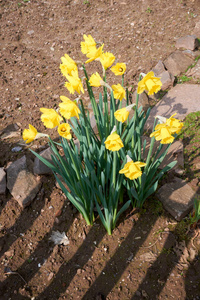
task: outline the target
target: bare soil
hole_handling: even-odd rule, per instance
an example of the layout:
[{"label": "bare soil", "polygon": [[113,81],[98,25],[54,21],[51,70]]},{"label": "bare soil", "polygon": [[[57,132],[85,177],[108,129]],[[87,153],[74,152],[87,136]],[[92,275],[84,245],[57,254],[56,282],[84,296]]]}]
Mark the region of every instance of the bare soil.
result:
[{"label": "bare soil", "polygon": [[[0,280],[0,300],[41,299],[56,300],[67,299],[180,299],[200,299],[200,271],[198,228],[188,231],[188,220],[178,223],[164,211],[155,197],[151,198],[142,210],[130,210],[122,216],[112,236],[108,236],[98,218],[93,227],[86,226],[85,222],[57,187],[52,175],[41,177],[42,189],[29,207],[22,209],[9,193],[0,196]],[[7,126],[17,123],[21,131],[31,123],[41,132],[48,132],[41,123],[39,108],[44,107],[52,108],[57,106],[60,94],[68,96],[64,84],[64,78],[59,71],[60,57],[67,53],[76,60],[86,60],[80,50],[80,42],[84,33],[92,35],[96,41],[105,43],[105,50],[113,52],[119,62],[125,62],[127,66],[126,85],[133,91],[140,72],[148,72],[160,59],[164,60],[175,48],[176,38],[192,33],[196,22],[200,16],[200,2],[189,0],[171,0],[167,1],[157,0],[117,0],[113,1],[53,0],[42,1],[38,0],[0,0],[1,43],[0,62],[1,95],[0,116],[0,130],[4,130]],[[10,150],[21,143],[21,136],[0,141],[0,167],[6,167],[8,163],[26,154],[33,158],[25,146],[21,152],[14,153]],[[68,246],[59,245],[55,246],[49,239],[54,230],[66,233],[70,242]],[[33,147],[39,150],[46,145],[46,141],[38,141]],[[95,62],[87,66],[89,72],[94,68]],[[86,94],[83,98],[85,105],[89,102]]]}]

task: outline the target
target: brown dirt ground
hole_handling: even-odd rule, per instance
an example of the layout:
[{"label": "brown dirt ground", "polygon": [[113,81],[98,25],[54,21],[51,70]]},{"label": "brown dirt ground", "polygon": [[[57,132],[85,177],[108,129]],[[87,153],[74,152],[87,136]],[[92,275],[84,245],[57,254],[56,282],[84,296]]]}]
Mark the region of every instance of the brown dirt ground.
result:
[{"label": "brown dirt ground", "polygon": [[[177,224],[162,208],[155,198],[150,199],[144,209],[138,212],[129,210],[121,219],[112,236],[108,236],[98,219],[92,228],[88,226],[57,187],[52,176],[41,177],[43,183],[41,191],[30,206],[22,210],[9,193],[0,197],[1,210],[0,223],[0,300],[37,299],[59,300],[64,299],[200,299],[200,281],[199,242],[196,237],[192,243],[195,231],[187,235],[187,221]],[[167,1],[157,0],[116,0],[112,6],[110,0],[92,1],[76,0],[72,1],[62,0],[32,0],[28,2],[24,0],[0,0],[1,39],[0,68],[1,92],[0,131],[16,122],[21,130],[32,124],[41,132],[48,132],[41,123],[39,110],[42,106],[52,108],[56,106],[59,100],[59,95],[67,95],[67,91],[63,86],[64,80],[59,71],[60,57],[66,53],[78,60],[85,59],[80,50],[80,42],[84,33],[90,34],[100,43],[105,42],[105,51],[112,51],[118,60],[127,63],[126,85],[132,89],[136,84],[139,72],[147,72],[156,64],[159,59],[164,60],[174,49],[175,39],[193,32],[196,20],[200,17],[200,1],[172,0]],[[11,149],[19,143],[19,138],[13,138],[0,143],[0,167],[6,167],[7,163],[15,160],[28,152],[27,148],[19,153],[12,153]],[[70,244],[66,246],[55,246],[48,240],[53,230],[64,231],[69,238]],[[195,249],[195,255],[175,251],[182,241],[186,241],[187,249]],[[16,273],[7,275],[3,273],[6,266]],[[88,66],[89,74],[96,64],[92,63]],[[46,143],[41,141],[35,144],[37,148]],[[83,101],[87,103],[87,94]],[[141,258],[144,253],[147,258]],[[181,256],[185,261],[184,265]]]}]

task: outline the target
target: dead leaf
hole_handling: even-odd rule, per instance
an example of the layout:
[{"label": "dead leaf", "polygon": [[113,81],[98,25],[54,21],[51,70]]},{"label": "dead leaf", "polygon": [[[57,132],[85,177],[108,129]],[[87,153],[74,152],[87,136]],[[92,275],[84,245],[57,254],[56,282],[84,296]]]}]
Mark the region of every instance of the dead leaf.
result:
[{"label": "dead leaf", "polygon": [[11,138],[20,136],[20,132],[18,131],[11,131],[13,132],[8,132],[3,134],[1,137],[2,141],[3,140]]},{"label": "dead leaf", "polygon": [[53,231],[51,236],[50,239],[52,241],[57,245],[64,244],[62,245],[67,245],[69,244],[69,240],[67,236],[66,237],[65,232],[61,233],[58,231]]}]

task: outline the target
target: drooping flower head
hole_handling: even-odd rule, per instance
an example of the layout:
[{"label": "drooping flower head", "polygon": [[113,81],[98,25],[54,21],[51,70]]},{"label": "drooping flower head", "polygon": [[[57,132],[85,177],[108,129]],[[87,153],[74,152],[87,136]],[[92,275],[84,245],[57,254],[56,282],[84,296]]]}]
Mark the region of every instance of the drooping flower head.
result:
[{"label": "drooping flower head", "polygon": [[135,107],[135,104],[131,104],[133,105],[130,105],[124,108],[117,110],[114,114],[115,118],[120,122],[125,122],[127,120],[131,110],[134,105]]},{"label": "drooping flower head", "polygon": [[112,65],[115,60],[115,56],[111,53],[110,52],[107,52],[103,53],[100,57],[100,61],[104,69],[107,70],[107,68],[108,68]]},{"label": "drooping flower head", "polygon": [[60,97],[63,102],[59,104],[60,110],[60,114],[66,119],[70,119],[72,117],[77,117],[79,119],[80,110],[76,104],[76,103],[72,101],[68,98],[64,96],[62,96]]},{"label": "drooping flower head", "polygon": [[184,123],[179,120],[173,117],[177,114],[176,113],[174,114],[173,114],[170,118],[166,120],[166,125],[169,126],[170,130],[170,132],[173,134],[174,133],[178,134],[184,125]]},{"label": "drooping flower head", "polygon": [[117,133],[116,130],[116,128],[115,125],[111,133],[107,138],[105,142],[104,141],[106,149],[110,150],[111,151],[118,151],[123,147],[124,147],[123,143],[120,137]]},{"label": "drooping flower head", "polygon": [[89,80],[90,85],[96,87],[100,87],[101,85],[101,81],[103,81],[99,74],[98,73],[97,71],[96,73],[92,74]]},{"label": "drooping flower head", "polygon": [[118,84],[116,85],[112,85],[113,92],[114,96],[115,99],[119,99],[121,102],[125,97],[125,89],[120,85],[122,84]]},{"label": "drooping flower head", "polygon": [[132,179],[130,180],[136,179],[142,175],[141,167],[147,166],[146,165],[146,163],[138,162],[140,161],[133,162],[129,156],[127,154],[127,162],[124,167],[124,168],[119,171],[120,174],[124,174],[127,178]]},{"label": "drooping flower head", "polygon": [[58,131],[59,135],[67,139],[71,139],[72,137],[71,133],[70,132],[71,127],[70,126],[68,123],[63,123],[58,126]]},{"label": "drooping flower head", "polygon": [[158,141],[161,141],[161,144],[169,144],[173,142],[174,141],[174,137],[171,134],[170,127],[169,127],[165,124],[158,124],[157,126],[156,124],[155,131],[152,133],[151,133],[150,137],[156,137],[154,138]]},{"label": "drooping flower head", "polygon": [[86,62],[87,63],[91,62],[97,59],[100,59],[101,54],[102,56],[104,44],[101,45],[103,46],[101,46],[97,49],[90,49],[92,50],[85,55],[89,58]]},{"label": "drooping flower head", "polygon": [[96,43],[92,36],[90,35],[88,35],[88,36],[84,34],[83,37],[85,41],[83,42],[81,42],[81,50],[83,54],[86,54],[92,51],[96,50]]},{"label": "drooping flower head", "polygon": [[62,64],[60,64],[60,68],[62,73],[64,76],[69,75],[71,75],[72,71],[76,70],[77,72],[78,70],[77,66],[75,62],[71,57],[70,59],[69,55],[65,54],[64,57],[61,57]]},{"label": "drooping flower head", "polygon": [[59,125],[62,120],[62,118],[54,109],[40,108],[41,113],[42,111],[41,119],[44,124],[47,128],[53,128],[57,126],[59,126]]},{"label": "drooping flower head", "polygon": [[77,70],[74,70],[71,72],[71,76],[67,75],[65,75],[67,79],[70,82],[66,82],[65,85],[71,94],[74,94],[76,90],[80,95],[80,92],[84,93],[83,85],[82,84],[81,80],[78,75],[78,71]]},{"label": "drooping flower head", "polygon": [[174,116],[177,114],[175,113],[169,118],[168,119],[164,117],[160,116],[156,116],[161,124],[156,125],[155,130],[152,134],[151,132],[150,138],[154,136],[157,141],[161,140],[161,144],[168,144],[173,142],[174,141],[174,137],[173,134],[178,133],[179,133],[183,126],[184,125],[182,121],[181,123],[180,120],[174,118]]},{"label": "drooping flower head", "polygon": [[138,84],[138,86],[137,93],[140,94],[146,90],[148,91],[148,95],[153,95],[153,94],[158,92],[161,89],[162,83],[160,79],[160,78],[154,76],[153,70],[145,76],[144,77]]},{"label": "drooping flower head", "polygon": [[26,141],[26,143],[29,143],[33,141],[36,137],[38,133],[37,129],[33,126],[30,123],[29,125],[29,129],[24,129],[23,134],[22,136],[24,141]]},{"label": "drooping flower head", "polygon": [[123,75],[125,73],[126,69],[126,64],[124,63],[117,63],[116,65],[111,68],[111,70],[116,76],[121,75]]}]

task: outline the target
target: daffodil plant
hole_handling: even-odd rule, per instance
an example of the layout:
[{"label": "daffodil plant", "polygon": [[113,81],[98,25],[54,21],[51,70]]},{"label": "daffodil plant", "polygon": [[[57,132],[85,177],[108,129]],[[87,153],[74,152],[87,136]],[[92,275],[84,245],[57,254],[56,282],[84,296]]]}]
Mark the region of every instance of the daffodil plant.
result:
[{"label": "daffodil plant", "polygon": [[[96,72],[89,76],[83,63],[81,67],[83,73],[80,79],[78,66],[81,62],[76,62],[66,54],[61,59],[60,70],[67,80],[65,86],[71,95],[79,94],[72,100],[65,96],[60,96],[61,101],[56,110],[49,108],[41,108],[41,120],[48,129],[57,127],[60,143],[53,141],[49,136],[49,144],[52,150],[52,164],[31,150],[41,161],[51,168],[61,188],[71,202],[84,217],[88,225],[93,224],[95,217],[95,207],[106,230],[110,235],[119,217],[130,205],[141,207],[147,197],[154,193],[158,185],[158,181],[164,173],[172,168],[176,162],[171,163],[159,172],[158,169],[176,135],[181,129],[184,124],[172,116],[168,119],[156,118],[151,136],[151,143],[146,156],[147,140],[142,138],[145,124],[150,113],[150,109],[145,113],[138,101],[140,93],[146,91],[151,95],[159,91],[162,84],[159,78],[155,77],[153,71],[146,74],[141,74],[139,79],[136,104],[129,103],[128,91],[124,87],[124,74],[126,70],[126,63],[117,62],[113,67],[116,58],[112,53],[103,51],[104,44],[98,47],[91,35],[84,35],[81,44],[81,52],[87,56],[86,64],[95,61],[102,66],[102,75]],[[92,126],[89,112],[85,109],[82,96],[86,88],[89,95],[98,132],[96,134]],[[29,124],[29,129],[24,130],[23,137],[27,144],[35,139],[45,135],[37,132],[36,128]],[[116,77],[121,77],[121,82],[110,86],[106,79],[109,67]],[[93,91],[97,87],[102,88],[98,101],[95,97]],[[154,150],[154,140],[160,141],[160,145]],[[163,153],[162,149],[164,144],[168,144]],[[61,148],[64,152],[64,157],[60,153]],[[133,118],[129,117],[133,110]]]}]

